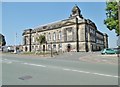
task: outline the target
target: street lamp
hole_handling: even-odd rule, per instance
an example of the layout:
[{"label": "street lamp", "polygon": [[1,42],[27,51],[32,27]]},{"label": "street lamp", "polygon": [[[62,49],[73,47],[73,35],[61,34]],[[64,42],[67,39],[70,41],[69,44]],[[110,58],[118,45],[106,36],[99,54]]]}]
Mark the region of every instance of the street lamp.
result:
[{"label": "street lamp", "polygon": [[91,46],[91,53],[93,49],[92,43]]},{"label": "street lamp", "polygon": [[51,45],[51,57],[53,57],[52,46],[52,42],[50,43]]},{"label": "street lamp", "polygon": [[46,44],[46,53],[47,51],[47,41],[45,42]]},{"label": "street lamp", "polygon": [[17,53],[17,46],[16,48],[17,44],[16,45],[17,37],[17,32],[15,35],[15,44],[14,49],[14,53]]},{"label": "street lamp", "polygon": [[37,52],[37,40],[38,36],[37,38],[38,34],[37,30],[36,29],[35,40],[35,55]]}]

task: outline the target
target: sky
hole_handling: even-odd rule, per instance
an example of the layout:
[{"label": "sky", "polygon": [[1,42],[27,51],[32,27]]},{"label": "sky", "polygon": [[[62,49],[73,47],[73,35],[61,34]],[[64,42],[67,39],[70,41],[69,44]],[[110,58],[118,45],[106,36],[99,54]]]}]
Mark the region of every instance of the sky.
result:
[{"label": "sky", "polygon": [[[21,44],[23,43],[23,39],[22,34],[25,29],[38,27],[38,26],[52,22],[61,20],[66,19],[70,16],[72,8],[77,4],[78,8],[79,7],[84,18],[92,20],[96,25],[98,29],[99,30],[104,33],[107,33],[109,37],[109,47],[116,47],[117,39],[115,32],[113,31],[108,30],[104,24],[104,22],[103,22],[106,17],[105,10],[106,6],[106,2],[2,2],[2,9],[1,8],[0,11],[2,10],[2,27],[2,31],[0,31],[5,37],[7,44],[8,45]],[[17,40],[15,43],[15,38],[17,32]]]}]

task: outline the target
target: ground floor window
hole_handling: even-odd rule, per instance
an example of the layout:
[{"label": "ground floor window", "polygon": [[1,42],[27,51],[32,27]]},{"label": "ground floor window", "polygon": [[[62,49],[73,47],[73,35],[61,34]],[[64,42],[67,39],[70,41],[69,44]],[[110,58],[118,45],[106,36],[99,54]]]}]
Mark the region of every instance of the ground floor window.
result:
[{"label": "ground floor window", "polygon": [[58,45],[59,49],[63,48],[62,47],[62,44],[61,43]]},{"label": "ground floor window", "polygon": [[48,45],[48,50],[51,50],[51,45]]},{"label": "ground floor window", "polygon": [[53,50],[56,50],[56,45],[54,43],[53,48]]}]

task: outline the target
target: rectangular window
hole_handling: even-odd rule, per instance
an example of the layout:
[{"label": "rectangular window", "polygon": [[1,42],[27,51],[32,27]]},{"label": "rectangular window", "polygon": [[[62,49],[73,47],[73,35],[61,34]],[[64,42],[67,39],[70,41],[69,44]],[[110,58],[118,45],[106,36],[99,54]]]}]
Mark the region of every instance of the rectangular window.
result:
[{"label": "rectangular window", "polygon": [[53,50],[56,50],[56,45],[53,45]]},{"label": "rectangular window", "polygon": [[63,32],[59,31],[59,40],[63,39],[62,38],[62,33]]},{"label": "rectangular window", "polygon": [[48,37],[48,41],[52,40],[51,39],[51,34],[49,32],[47,39]]},{"label": "rectangular window", "polygon": [[53,39],[55,42],[56,38],[56,33],[54,31],[53,35]]},{"label": "rectangular window", "polygon": [[35,39],[33,35],[32,40],[32,42],[35,42]]}]

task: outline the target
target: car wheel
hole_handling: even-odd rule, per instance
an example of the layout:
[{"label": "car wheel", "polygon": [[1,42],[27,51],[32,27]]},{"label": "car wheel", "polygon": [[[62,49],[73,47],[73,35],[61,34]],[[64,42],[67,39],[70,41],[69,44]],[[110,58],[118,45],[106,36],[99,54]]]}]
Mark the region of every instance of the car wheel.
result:
[{"label": "car wheel", "polygon": [[104,53],[100,53],[103,55],[104,55]]}]

